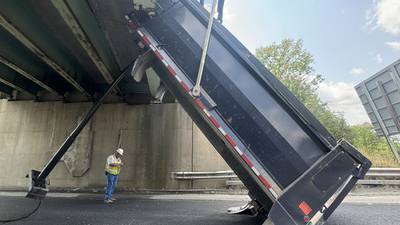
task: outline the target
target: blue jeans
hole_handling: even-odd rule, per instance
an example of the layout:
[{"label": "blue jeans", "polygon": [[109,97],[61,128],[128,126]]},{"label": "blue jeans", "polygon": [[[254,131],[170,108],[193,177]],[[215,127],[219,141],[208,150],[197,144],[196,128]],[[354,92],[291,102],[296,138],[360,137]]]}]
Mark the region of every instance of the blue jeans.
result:
[{"label": "blue jeans", "polygon": [[105,200],[111,199],[117,183],[118,175],[114,175],[107,173],[107,187],[105,195]]}]

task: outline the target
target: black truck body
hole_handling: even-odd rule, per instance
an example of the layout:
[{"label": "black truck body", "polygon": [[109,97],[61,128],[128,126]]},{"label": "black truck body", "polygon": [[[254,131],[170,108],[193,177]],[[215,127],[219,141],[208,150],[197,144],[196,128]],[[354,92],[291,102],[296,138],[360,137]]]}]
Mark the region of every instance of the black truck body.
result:
[{"label": "black truck body", "polygon": [[195,98],[191,92],[196,80],[209,14],[200,4],[193,0],[156,0],[154,9],[142,8],[127,16],[128,24],[140,39],[144,50],[150,50],[158,60],[154,67],[163,82],[246,186],[252,199],[260,205],[259,211],[269,218],[269,222],[278,225],[318,224],[326,220],[360,178],[364,176],[372,164],[345,140],[336,141],[332,136],[296,97],[281,83],[226,29],[217,20],[214,23],[201,86],[201,95]]}]

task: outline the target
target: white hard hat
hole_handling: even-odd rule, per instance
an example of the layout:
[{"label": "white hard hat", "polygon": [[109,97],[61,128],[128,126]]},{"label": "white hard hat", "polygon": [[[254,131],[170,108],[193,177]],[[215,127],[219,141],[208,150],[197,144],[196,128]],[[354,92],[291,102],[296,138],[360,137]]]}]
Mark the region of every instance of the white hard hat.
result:
[{"label": "white hard hat", "polygon": [[124,152],[125,151],[121,148],[119,148],[115,151],[118,153],[122,156]]}]

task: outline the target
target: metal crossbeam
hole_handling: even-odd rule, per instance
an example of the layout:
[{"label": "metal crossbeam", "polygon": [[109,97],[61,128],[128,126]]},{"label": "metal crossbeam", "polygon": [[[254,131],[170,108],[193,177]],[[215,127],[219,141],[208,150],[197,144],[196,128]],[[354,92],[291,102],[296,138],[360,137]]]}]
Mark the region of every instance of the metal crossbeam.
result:
[{"label": "metal crossbeam", "polygon": [[[32,170],[30,178],[31,178],[31,185],[26,197],[31,198],[44,198],[48,191],[45,180],[74,142],[77,137],[91,119],[95,113],[107,97],[123,78],[127,76],[129,73],[130,66],[133,64],[132,71],[136,71],[139,66],[143,61],[143,56],[139,56],[136,60],[126,67],[120,75],[114,80],[106,91],[90,109],[75,128],[66,139],[43,169],[40,171]],[[147,55],[147,51],[144,55]]]},{"label": "metal crossbeam", "polygon": [[90,93],[83,87],[69,74],[59,65],[52,59],[38,46],[34,43],[16,27],[10,22],[2,15],[0,13],[0,25],[11,34],[19,41],[37,56],[50,66],[53,69],[79,91],[84,93],[90,97]]},{"label": "metal crossbeam", "polygon": [[7,81],[7,80],[0,77],[0,82],[20,92],[28,94],[33,96],[37,96],[35,94],[21,87],[14,84],[9,81]]},{"label": "metal crossbeam", "polygon": [[44,89],[54,94],[59,95],[61,96],[62,95],[55,90],[38,79],[34,76],[22,69],[18,66],[0,55],[0,63],[2,63],[20,74],[38,85]]},{"label": "metal crossbeam", "polygon": [[88,55],[92,61],[107,83],[110,84],[113,82],[113,78],[109,70],[103,61],[90,39],[77,19],[68,4],[65,0],[51,0],[52,3],[72,32],[77,40]]}]

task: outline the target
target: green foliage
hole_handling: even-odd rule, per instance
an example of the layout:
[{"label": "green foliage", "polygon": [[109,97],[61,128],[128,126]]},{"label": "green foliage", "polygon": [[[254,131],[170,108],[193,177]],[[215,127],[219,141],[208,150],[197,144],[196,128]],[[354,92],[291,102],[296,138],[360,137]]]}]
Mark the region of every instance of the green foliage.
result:
[{"label": "green foliage", "polygon": [[351,127],[352,132],[354,136],[352,140],[352,144],[355,146],[369,150],[374,149],[372,150],[380,152],[388,150],[388,147],[385,139],[384,138],[380,138],[374,133],[372,125],[368,124],[363,124],[361,125],[355,125]]},{"label": "green foliage", "polygon": [[322,102],[317,94],[317,90],[320,84],[323,80],[321,75],[315,74],[315,71],[313,67],[314,60],[312,56],[308,51],[304,49],[302,40],[295,41],[291,39],[284,39],[280,44],[274,43],[270,46],[258,48],[256,51],[256,56],[281,82],[307,107],[321,122],[332,134],[335,138],[339,139],[345,137],[348,139],[352,136],[350,128],[346,122],[342,115],[333,113],[327,106],[326,103]]},{"label": "green foliage", "polygon": [[[312,66],[314,60],[311,54],[304,49],[302,40],[295,41],[291,39],[285,39],[279,44],[273,43],[272,45],[265,47],[258,48],[256,51],[256,56],[271,72],[303,102],[311,101],[318,97],[316,94],[319,84],[323,81],[321,75],[314,75],[314,70]],[[313,95],[312,99],[309,97]]]},{"label": "green foliage", "polygon": [[352,144],[359,150],[368,158],[372,161],[375,167],[399,167],[399,165],[396,161],[385,139],[377,136],[374,131],[372,125],[368,124],[363,124],[361,125],[355,125],[351,127],[352,139]]}]

